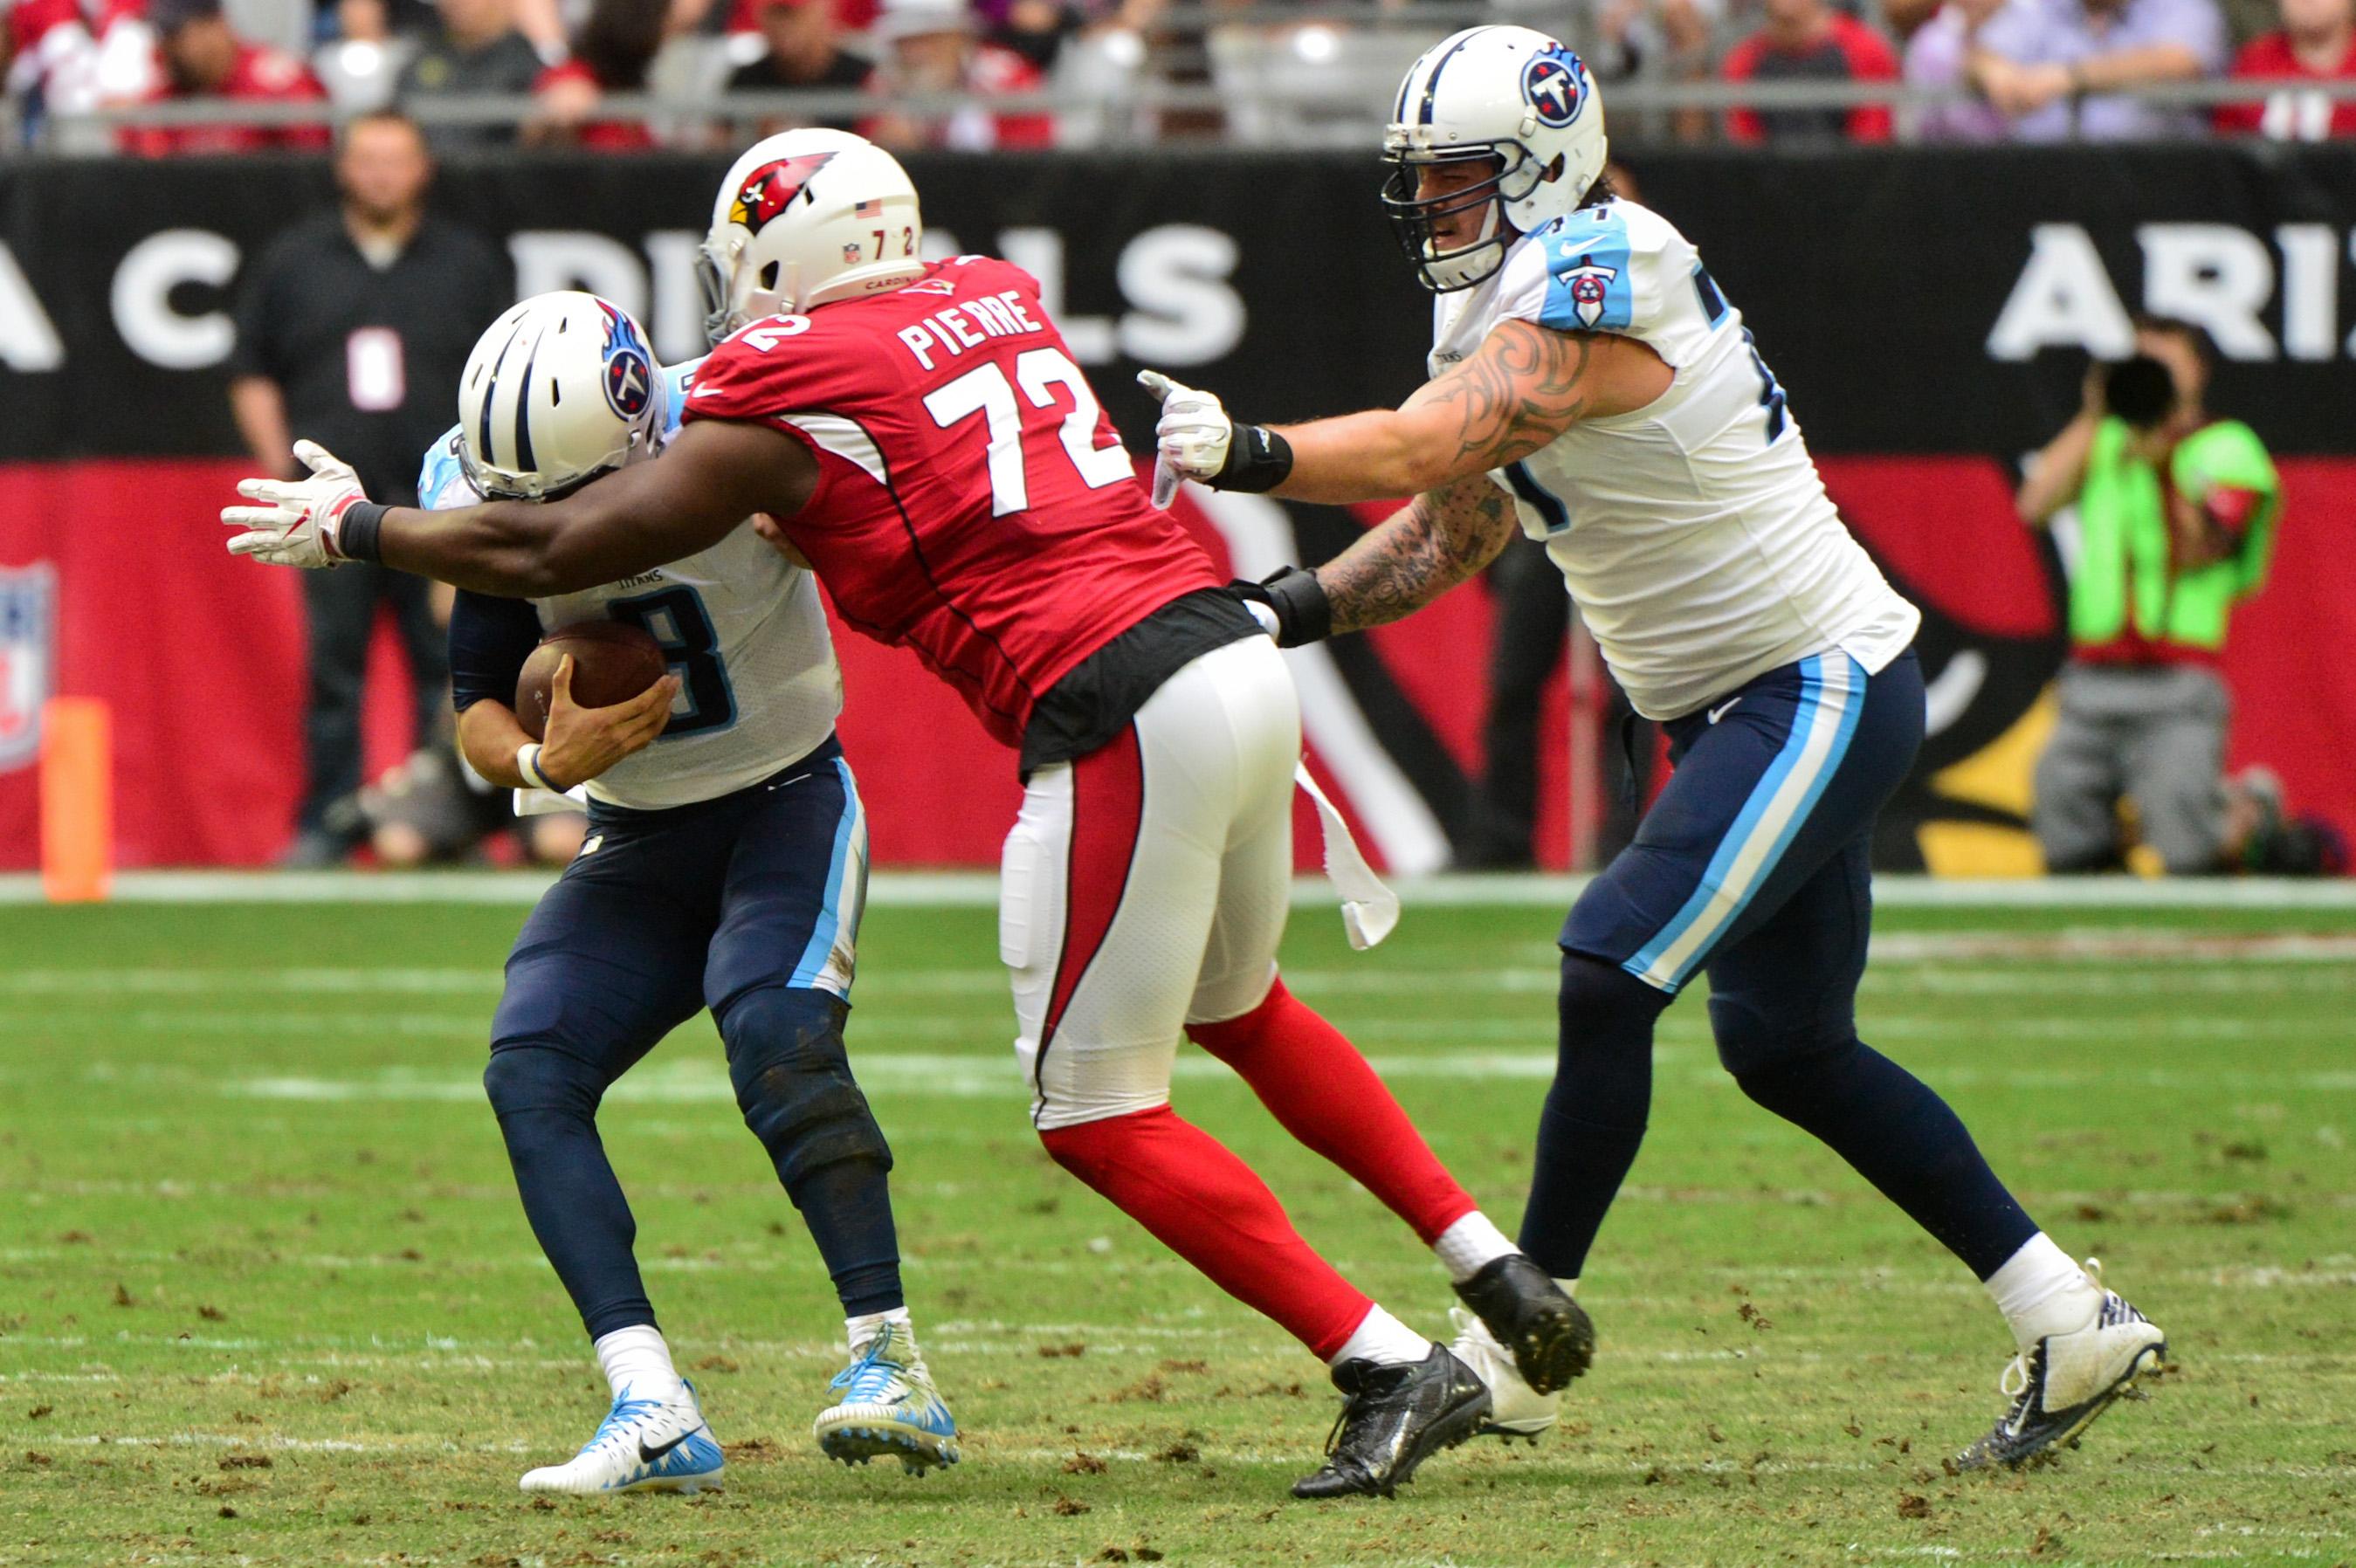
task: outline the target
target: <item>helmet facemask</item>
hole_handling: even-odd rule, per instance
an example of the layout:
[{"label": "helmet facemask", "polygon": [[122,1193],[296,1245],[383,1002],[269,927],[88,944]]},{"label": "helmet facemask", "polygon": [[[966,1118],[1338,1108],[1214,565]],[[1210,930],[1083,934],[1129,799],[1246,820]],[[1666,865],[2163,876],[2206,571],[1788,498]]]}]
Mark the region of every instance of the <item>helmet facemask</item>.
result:
[{"label": "helmet facemask", "polygon": [[769,278],[748,280],[754,286],[740,287],[736,274],[745,246],[734,236],[717,243],[710,238],[699,248],[695,270],[705,310],[704,327],[707,342],[713,347],[751,322],[796,310],[798,305],[790,288],[778,286],[789,281],[775,274],[793,271],[776,262],[768,263]]},{"label": "helmet facemask", "polygon": [[[1396,238],[1426,289],[1441,294],[1473,287],[1496,273],[1519,231],[1507,216],[1507,205],[1526,199],[1543,179],[1546,173],[1521,143],[1509,141],[1462,144],[1419,150],[1396,138],[1382,159],[1388,171],[1381,194],[1382,204]],[[1494,161],[1495,170],[1489,178],[1430,197],[1419,196],[1420,170],[1435,165],[1477,161]],[[1447,220],[1476,212],[1482,215],[1478,236],[1472,243],[1440,251],[1435,230]]]}]

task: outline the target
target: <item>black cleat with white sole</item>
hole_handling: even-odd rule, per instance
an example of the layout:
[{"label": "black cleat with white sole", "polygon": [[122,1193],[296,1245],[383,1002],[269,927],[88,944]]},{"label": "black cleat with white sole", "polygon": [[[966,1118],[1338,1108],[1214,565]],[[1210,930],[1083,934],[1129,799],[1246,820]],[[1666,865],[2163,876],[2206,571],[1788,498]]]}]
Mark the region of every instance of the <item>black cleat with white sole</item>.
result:
[{"label": "black cleat with white sole", "polygon": [[1537,1264],[1522,1253],[1510,1253],[1494,1260],[1453,1289],[1511,1355],[1521,1376],[1536,1393],[1557,1392],[1590,1369],[1595,1344],[1594,1328],[1584,1310]]},{"label": "black cleat with white sole", "polygon": [[1384,1366],[1365,1360],[1350,1360],[1333,1369],[1333,1381],[1344,1395],[1344,1405],[1328,1444],[1328,1459],[1317,1472],[1293,1484],[1292,1495],[1308,1500],[1349,1496],[1391,1496],[1431,1454],[1464,1442],[1479,1431],[1490,1413],[1491,1397],[1479,1378],[1444,1347],[1434,1345],[1423,1362]]}]

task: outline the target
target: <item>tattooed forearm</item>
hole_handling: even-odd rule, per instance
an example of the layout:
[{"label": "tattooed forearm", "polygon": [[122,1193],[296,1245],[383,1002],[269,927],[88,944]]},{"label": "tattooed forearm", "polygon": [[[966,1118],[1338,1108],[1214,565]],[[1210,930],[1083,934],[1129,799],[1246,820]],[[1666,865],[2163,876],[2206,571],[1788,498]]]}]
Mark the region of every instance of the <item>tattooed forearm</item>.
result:
[{"label": "tattooed forearm", "polygon": [[1444,419],[1453,448],[1449,465],[1451,472],[1491,469],[1516,462],[1554,441],[1587,412],[1593,391],[1588,378],[1598,340],[1589,335],[1554,331],[1520,321],[1507,321],[1492,332],[1475,353],[1426,386],[1408,400],[1403,411]]},{"label": "tattooed forearm", "polygon": [[1485,567],[1511,539],[1517,526],[1512,503],[1486,476],[1478,475],[1419,496],[1316,572],[1331,602],[1333,633],[1355,631],[1400,619]]}]

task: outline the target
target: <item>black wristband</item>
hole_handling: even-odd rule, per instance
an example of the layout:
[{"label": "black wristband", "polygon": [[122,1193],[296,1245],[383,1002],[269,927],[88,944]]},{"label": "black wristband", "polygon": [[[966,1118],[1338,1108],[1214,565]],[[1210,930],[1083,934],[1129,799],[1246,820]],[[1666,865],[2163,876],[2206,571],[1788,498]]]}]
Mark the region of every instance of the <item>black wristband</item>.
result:
[{"label": "black wristband", "polygon": [[[1282,645],[1290,646],[1323,640],[1331,634],[1332,610],[1329,597],[1313,571],[1291,566],[1266,580],[1265,584],[1288,633],[1280,641]],[[1289,449],[1285,454],[1289,467]]]},{"label": "black wristband", "polygon": [[338,520],[335,537],[335,551],[348,560],[367,562],[380,561],[380,536],[382,521],[391,507],[360,499],[347,507]]},{"label": "black wristband", "polygon": [[1239,599],[1267,605],[1277,619],[1276,640],[1280,647],[1290,647],[1325,639],[1331,634],[1331,602],[1313,571],[1289,565],[1258,582],[1238,580],[1229,582],[1228,591]]},{"label": "black wristband", "polygon": [[1213,487],[1225,491],[1266,492],[1283,483],[1292,470],[1293,457],[1289,444],[1281,435],[1264,427],[1238,423],[1234,426],[1224,465],[1212,481]]}]

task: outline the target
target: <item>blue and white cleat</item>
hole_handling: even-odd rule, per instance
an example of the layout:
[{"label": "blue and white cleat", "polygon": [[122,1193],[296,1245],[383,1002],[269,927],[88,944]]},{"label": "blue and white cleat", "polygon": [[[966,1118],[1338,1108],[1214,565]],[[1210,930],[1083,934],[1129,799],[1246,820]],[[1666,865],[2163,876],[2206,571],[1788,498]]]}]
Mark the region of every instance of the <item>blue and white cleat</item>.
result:
[{"label": "blue and white cleat", "polygon": [[625,1391],[592,1438],[568,1463],[527,1471],[519,1482],[522,1491],[586,1495],[618,1492],[663,1491],[691,1494],[721,1486],[724,1466],[723,1452],[704,1421],[691,1385],[683,1384],[668,1397],[638,1398]]},{"label": "blue and white cleat", "polygon": [[2016,1467],[2061,1444],[2074,1447],[2083,1431],[2118,1399],[2148,1397],[2136,1386],[2138,1377],[2161,1371],[2169,1348],[2164,1331],[2103,1283],[2098,1261],[2087,1259],[2086,1275],[2102,1296],[2093,1320],[2073,1332],[2044,1337],[2007,1368],[1999,1390],[2012,1403],[2005,1414],[1988,1433],[1955,1457],[1959,1468]]},{"label": "blue and white cleat", "polygon": [[907,1472],[919,1475],[934,1467],[958,1464],[960,1456],[953,1417],[935,1388],[905,1326],[887,1323],[881,1333],[858,1349],[850,1364],[831,1380],[830,1387],[842,1392],[841,1401],[819,1414],[813,1430],[826,1456],[851,1465],[862,1465],[877,1456],[897,1456]]}]

